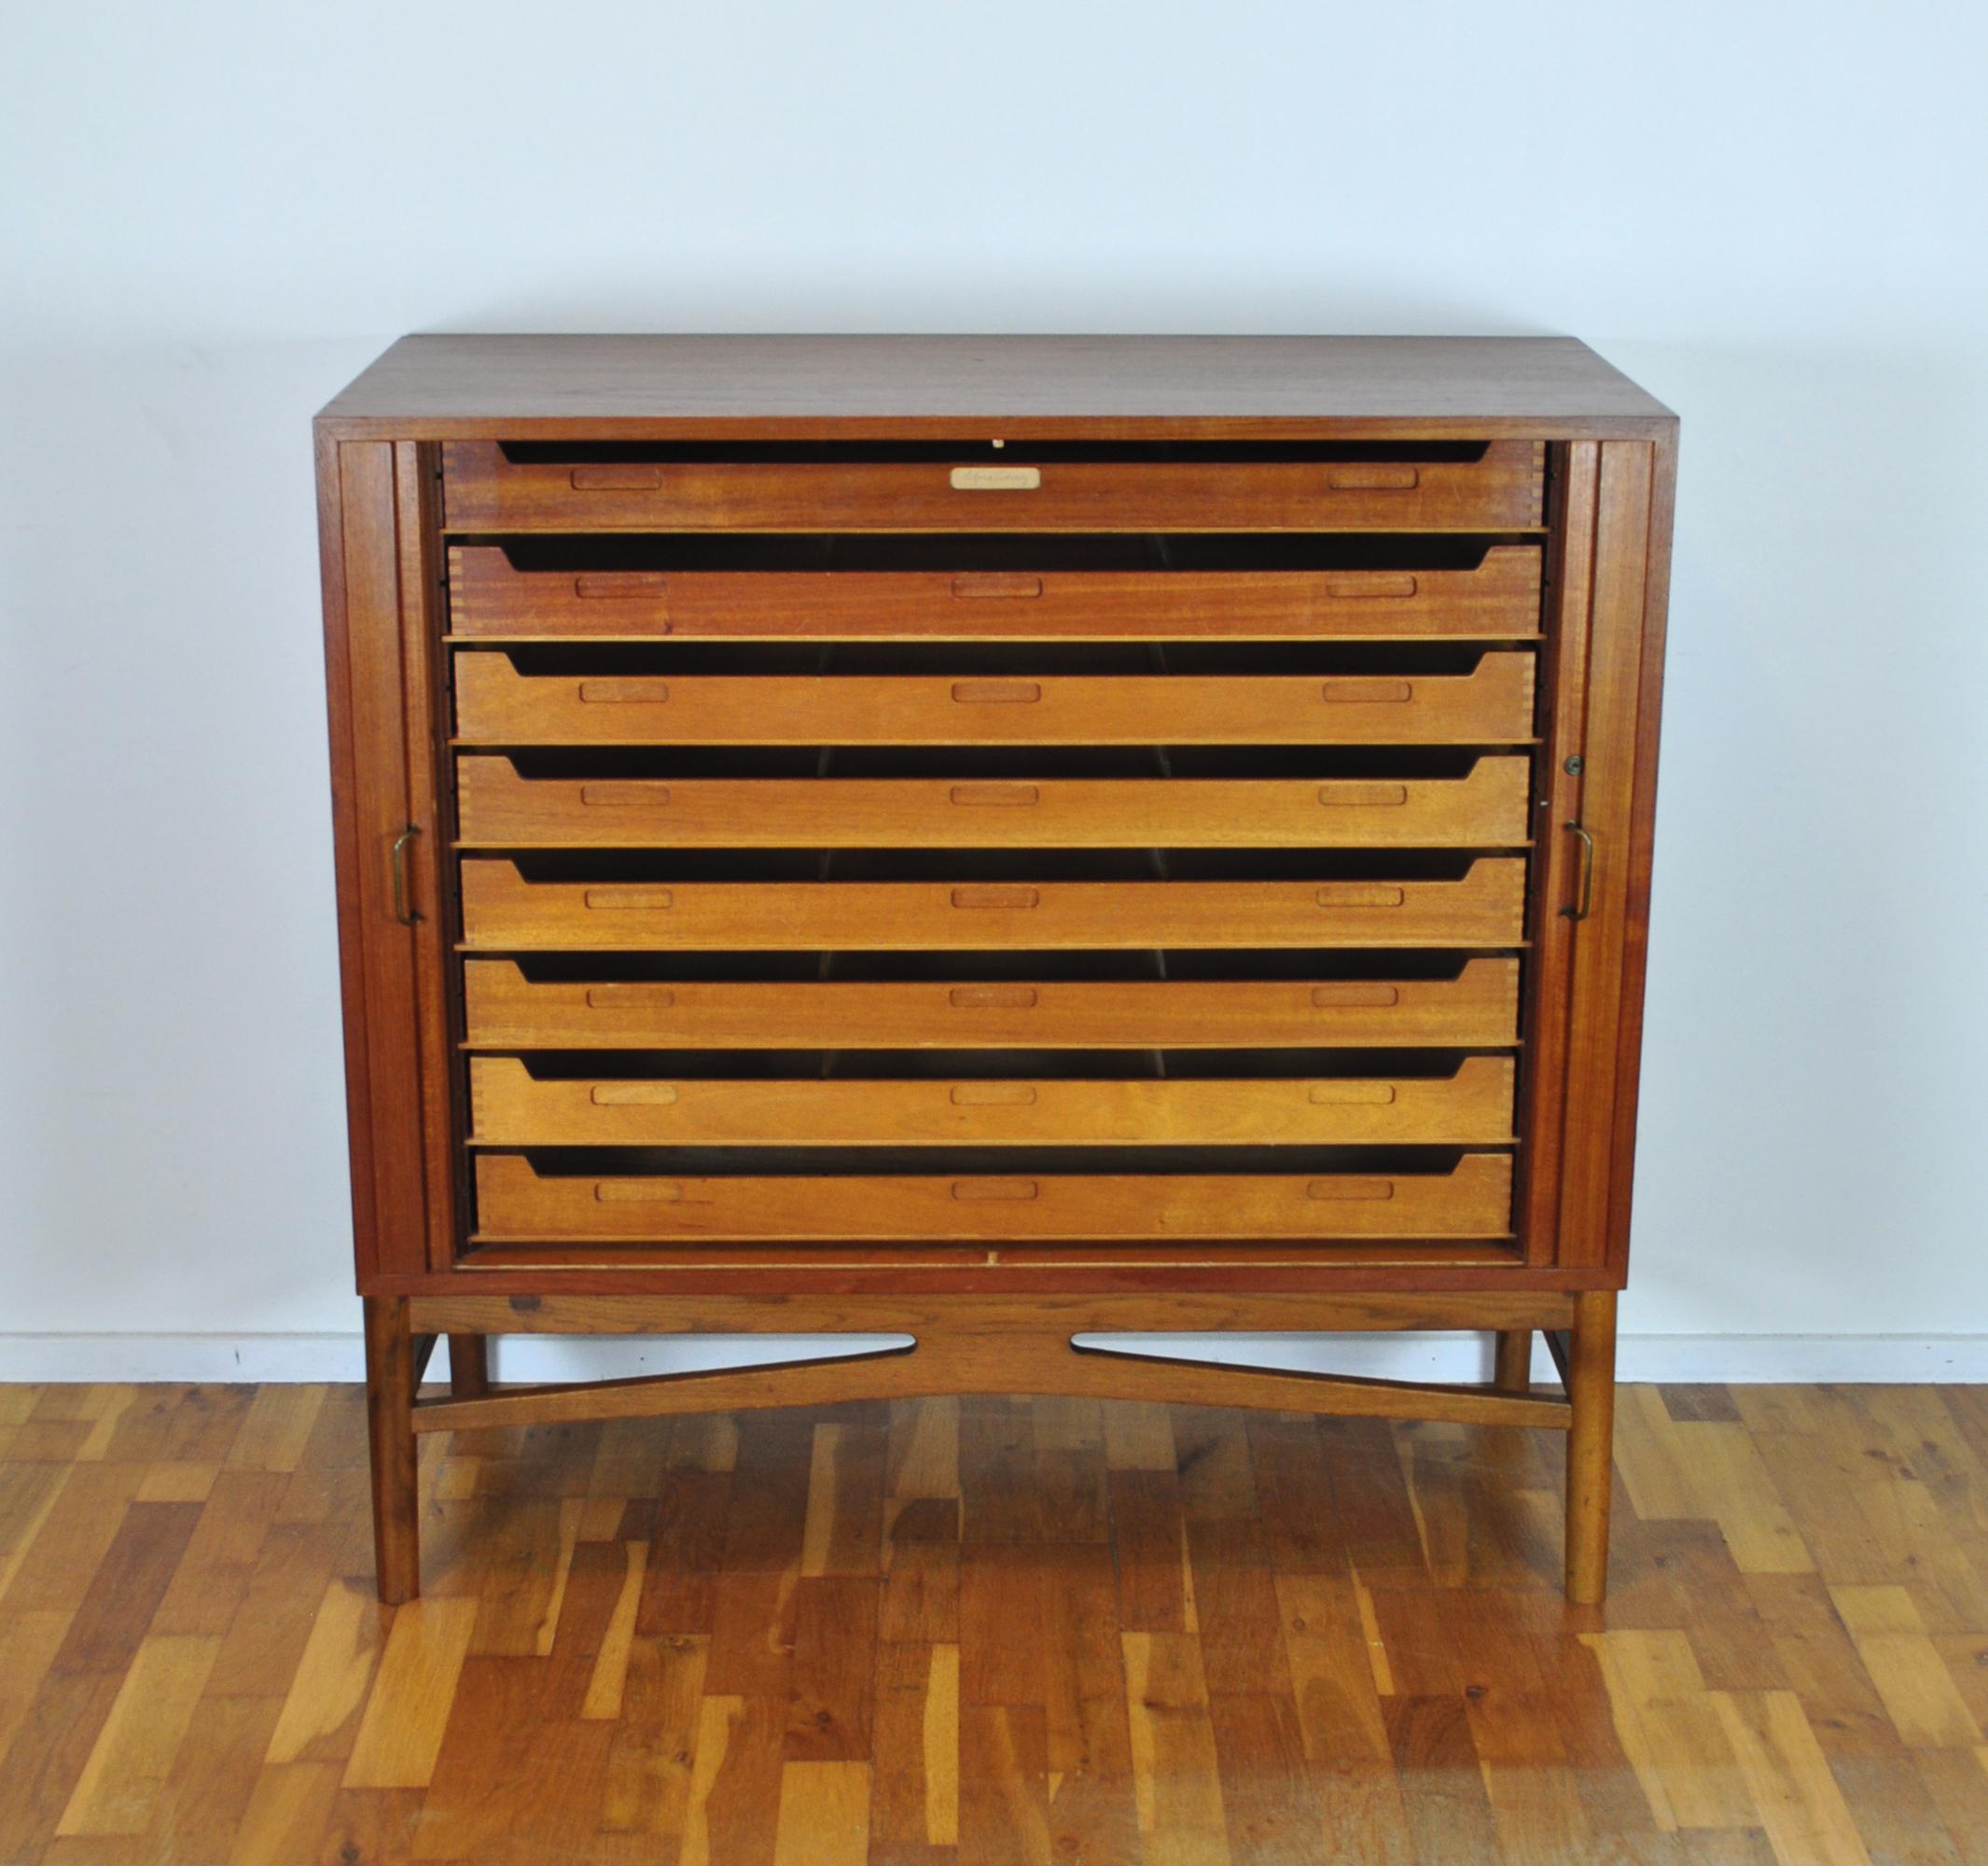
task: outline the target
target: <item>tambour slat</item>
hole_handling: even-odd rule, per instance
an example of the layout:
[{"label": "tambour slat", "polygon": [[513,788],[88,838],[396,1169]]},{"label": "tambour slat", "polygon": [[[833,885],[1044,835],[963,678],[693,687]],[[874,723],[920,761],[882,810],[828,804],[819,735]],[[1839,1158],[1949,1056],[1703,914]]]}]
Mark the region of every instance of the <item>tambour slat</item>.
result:
[{"label": "tambour slat", "polygon": [[451,632],[465,639],[691,638],[857,640],[1255,639],[1532,638],[1541,632],[1541,554],[1530,545],[1496,546],[1472,568],[1177,571],[1043,571],[1038,574],[924,572],[518,571],[499,547],[456,545],[449,551]]},{"label": "tambour slat", "polygon": [[866,1240],[1072,1241],[1123,1238],[1236,1239],[1327,1239],[1367,1236],[1501,1236],[1510,1229],[1511,1161],[1503,1154],[1467,1154],[1446,1175],[1020,1175],[1012,1177],[759,1177],[678,1178],[540,1175],[521,1155],[485,1154],[476,1166],[479,1243],[581,1239],[610,1241]]},{"label": "tambour slat", "polygon": [[901,460],[796,461],[684,459],[653,463],[511,460],[496,441],[452,441],[443,450],[444,508],[449,528],[499,532],[635,530],[805,532],[924,531],[944,533],[1279,530],[1502,531],[1540,527],[1544,520],[1545,446],[1524,439],[1490,442],[1477,460],[1327,460],[1131,461],[1049,459],[1034,465]]},{"label": "tambour slat", "polygon": [[1523,858],[1481,858],[1458,881],[1045,883],[1039,885],[926,883],[532,883],[507,861],[470,858],[462,862],[465,941],[479,949],[740,950],[1232,947],[1514,947],[1522,943]]},{"label": "tambour slat", "polygon": [[965,1079],[957,1080],[535,1079],[517,1058],[479,1056],[471,1064],[472,1137],[487,1145],[829,1145],[1508,1144],[1512,1140],[1514,1064],[1506,1057],[1467,1058],[1453,1077],[1280,1079]]},{"label": "tambour slat", "polygon": [[1489,652],[1469,675],[951,678],[917,676],[663,675],[527,675],[500,652],[460,651],[453,661],[457,731],[463,743],[497,745],[1051,745],[1491,744],[1526,741],[1533,733],[1534,659],[1529,651]]},{"label": "tambour slat", "polygon": [[1477,957],[1452,980],[798,982],[532,982],[513,960],[472,959],[466,963],[467,1040],[471,1047],[497,1049],[932,1049],[1411,1047],[1494,1048],[1516,1041],[1518,961]]},{"label": "tambour slat", "polygon": [[1528,838],[1528,762],[1523,757],[1486,757],[1461,779],[1216,780],[1171,779],[1002,781],[782,779],[535,779],[521,776],[507,758],[465,756],[458,763],[461,838],[465,845],[490,847],[1107,847],[1511,846]]}]

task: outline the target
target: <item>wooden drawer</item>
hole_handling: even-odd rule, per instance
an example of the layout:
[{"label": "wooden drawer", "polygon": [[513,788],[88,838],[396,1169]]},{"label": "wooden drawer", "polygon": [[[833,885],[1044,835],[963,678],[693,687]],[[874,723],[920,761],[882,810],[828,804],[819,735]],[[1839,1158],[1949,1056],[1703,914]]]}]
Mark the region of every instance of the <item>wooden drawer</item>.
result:
[{"label": "wooden drawer", "polygon": [[458,545],[448,551],[451,631],[458,638],[521,641],[660,637],[756,639],[1249,639],[1434,637],[1498,639],[1536,637],[1540,623],[1540,554],[1530,544],[1494,547],[1472,569],[1399,570],[1045,571],[1038,573],[517,570],[500,547]]},{"label": "wooden drawer", "polygon": [[783,532],[909,531],[962,532],[1176,530],[1300,530],[1494,531],[1537,528],[1544,520],[1544,446],[1531,440],[1488,442],[1478,459],[1043,460],[1036,464],[999,465],[990,460],[680,460],[647,463],[508,459],[498,442],[459,441],[444,447],[445,523],[455,531],[688,530]]},{"label": "wooden drawer", "polygon": [[1495,1048],[1517,1041],[1518,961],[1503,957],[1468,960],[1455,980],[819,982],[533,982],[508,959],[472,959],[466,963],[467,1043],[484,1049],[939,1049],[1396,1047]]},{"label": "wooden drawer", "polygon": [[681,1178],[541,1176],[521,1155],[493,1154],[477,1159],[478,1243],[581,1240],[636,1242],[780,1240],[1036,1241],[1119,1239],[1327,1239],[1374,1236],[1503,1236],[1510,1231],[1511,1161],[1508,1155],[1467,1154],[1450,1174],[1303,1176],[1220,1175],[952,1177],[822,1177]]},{"label": "wooden drawer", "polygon": [[782,779],[527,779],[502,757],[466,757],[458,760],[461,842],[468,847],[562,847],[980,848],[1000,847],[1488,847],[1522,845],[1528,835],[1528,760],[1522,757],[1483,757],[1463,779],[1314,780],[1165,779],[1001,781]]},{"label": "wooden drawer", "polygon": [[1534,731],[1534,656],[1528,651],[1488,652],[1468,675],[958,678],[912,676],[526,675],[503,653],[465,651],[452,663],[459,742],[491,745],[938,745],[1493,744],[1528,741]]},{"label": "wooden drawer", "polygon": [[1415,1144],[1494,1145],[1512,1142],[1514,1064],[1505,1057],[1467,1058],[1453,1078],[885,1080],[882,1079],[535,1079],[521,1059],[479,1056],[471,1064],[472,1136],[481,1144],[509,1146],[1214,1145],[1248,1143],[1329,1146]]},{"label": "wooden drawer", "polygon": [[1522,943],[1523,858],[1480,858],[1460,881],[1049,883],[1039,885],[911,883],[599,884],[527,882],[511,862],[470,857],[462,863],[465,943],[484,950],[740,950],[1232,947],[1514,947]]}]

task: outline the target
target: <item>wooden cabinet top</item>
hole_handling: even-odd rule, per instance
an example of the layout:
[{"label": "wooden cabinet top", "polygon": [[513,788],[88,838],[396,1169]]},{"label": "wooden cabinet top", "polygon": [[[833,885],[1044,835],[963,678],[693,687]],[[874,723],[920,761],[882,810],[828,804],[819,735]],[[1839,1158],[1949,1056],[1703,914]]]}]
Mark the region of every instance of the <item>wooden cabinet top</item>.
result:
[{"label": "wooden cabinet top", "polygon": [[626,439],[1478,439],[1514,434],[1545,439],[1654,439],[1675,425],[1670,411],[1582,343],[1570,338],[1011,336],[438,335],[403,337],[319,413],[326,438],[563,439],[610,435]]}]

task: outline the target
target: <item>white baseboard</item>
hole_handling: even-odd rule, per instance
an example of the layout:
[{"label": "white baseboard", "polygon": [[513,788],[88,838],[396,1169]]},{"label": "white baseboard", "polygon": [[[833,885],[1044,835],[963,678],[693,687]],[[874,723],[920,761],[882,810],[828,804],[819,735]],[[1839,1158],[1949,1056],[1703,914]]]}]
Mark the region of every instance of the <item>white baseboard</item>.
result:
[{"label": "white baseboard", "polygon": [[[1624,1380],[1694,1383],[1988,1383],[1988,1335],[1623,1335],[1618,1370]],[[0,1382],[254,1382],[352,1381],[361,1377],[362,1355],[357,1334],[0,1334]],[[853,1352],[899,1337],[769,1337],[684,1340],[511,1337],[494,1347],[501,1379],[530,1381],[608,1377],[792,1358],[834,1348]],[[1469,1381],[1486,1374],[1489,1340],[1458,1335],[1372,1334],[1317,1338],[1290,1335],[1144,1338],[1141,1346],[1230,1361],[1383,1377]],[[1551,1378],[1544,1353],[1537,1353],[1535,1378]]]}]

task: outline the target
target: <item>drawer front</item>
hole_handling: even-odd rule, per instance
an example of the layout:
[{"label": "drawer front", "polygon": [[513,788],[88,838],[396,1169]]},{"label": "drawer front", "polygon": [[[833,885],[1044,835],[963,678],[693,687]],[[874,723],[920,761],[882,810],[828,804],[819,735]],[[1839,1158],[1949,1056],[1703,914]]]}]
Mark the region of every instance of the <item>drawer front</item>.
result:
[{"label": "drawer front", "polygon": [[1522,845],[1528,832],[1528,761],[1522,757],[1486,757],[1461,779],[1286,781],[1161,779],[1004,781],[777,779],[526,779],[504,758],[467,757],[458,763],[462,842],[480,847],[876,848],[1112,847],[1491,847]]},{"label": "drawer front", "polygon": [[1042,571],[1038,573],[517,570],[498,547],[455,545],[448,554],[452,634],[466,639],[555,640],[593,638],[1044,639],[1533,638],[1540,629],[1541,556],[1533,545],[1494,547],[1473,568],[1431,570]]},{"label": "drawer front", "polygon": [[1369,1237],[1500,1237],[1509,1232],[1511,1163],[1508,1155],[1467,1154],[1450,1173],[1314,1176],[1222,1175],[949,1177],[827,1177],[682,1178],[542,1176],[521,1156],[495,1154],[477,1160],[478,1243],[593,1240],[608,1242],[840,1241],[1004,1241],[1332,1239]]},{"label": "drawer front", "polygon": [[1519,967],[1515,959],[1476,958],[1453,980],[868,982],[532,982],[512,960],[471,959],[466,966],[467,1041],[487,1049],[950,1049],[1495,1048],[1516,1041]]},{"label": "drawer front", "polygon": [[1437,882],[1047,883],[1041,885],[900,883],[634,884],[528,883],[510,862],[469,857],[462,865],[466,943],[484,950],[813,950],[825,948],[895,950],[1216,948],[1221,947],[1509,947],[1521,945],[1524,861],[1502,857],[1478,859],[1462,880]]},{"label": "drawer front", "polygon": [[1286,1079],[965,1079],[961,1080],[535,1079],[518,1058],[476,1057],[471,1065],[472,1135],[478,1143],[503,1146],[931,1146],[956,1144],[1009,1146],[1294,1144],[1327,1146],[1411,1144],[1496,1145],[1512,1142],[1514,1065],[1505,1058],[1468,1058],[1453,1077]]},{"label": "drawer front", "polygon": [[502,652],[461,652],[453,661],[457,731],[462,743],[496,745],[943,745],[1492,744],[1527,742],[1534,730],[1534,658],[1528,651],[1488,652],[1468,675],[1042,677],[522,675]]},{"label": "drawer front", "polygon": [[678,461],[600,463],[508,459],[498,442],[454,442],[444,447],[445,521],[451,529],[515,532],[544,530],[1084,532],[1124,530],[1302,530],[1494,531],[1538,528],[1544,522],[1544,446],[1536,441],[1490,442],[1477,460],[1043,461],[1036,465],[995,465],[989,461]]}]

